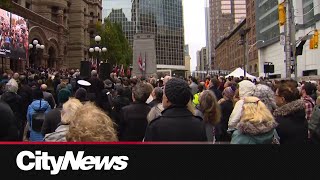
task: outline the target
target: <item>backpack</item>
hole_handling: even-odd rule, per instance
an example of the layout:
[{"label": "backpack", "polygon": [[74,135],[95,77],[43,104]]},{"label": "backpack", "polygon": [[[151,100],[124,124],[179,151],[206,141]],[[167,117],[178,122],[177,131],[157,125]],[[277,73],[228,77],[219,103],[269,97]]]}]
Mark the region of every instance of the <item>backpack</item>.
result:
[{"label": "backpack", "polygon": [[308,127],[312,134],[319,138],[320,138],[320,106],[318,105],[314,107],[311,118],[309,122]]},{"label": "backpack", "polygon": [[40,101],[40,105],[39,110],[35,110],[35,111],[32,115],[31,125],[31,129],[35,131],[36,132],[41,132],[42,126],[45,119],[45,110],[41,110],[41,99]]}]

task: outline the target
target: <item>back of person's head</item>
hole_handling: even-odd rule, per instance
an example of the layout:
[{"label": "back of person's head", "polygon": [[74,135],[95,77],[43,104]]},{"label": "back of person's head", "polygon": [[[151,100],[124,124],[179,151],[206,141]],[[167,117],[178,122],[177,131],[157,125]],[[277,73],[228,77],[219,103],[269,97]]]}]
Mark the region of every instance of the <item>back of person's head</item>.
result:
[{"label": "back of person's head", "polygon": [[243,122],[249,122],[253,124],[262,123],[262,122],[266,122],[275,123],[274,118],[270,111],[262,101],[260,101],[260,99],[256,97],[246,97],[244,100],[243,110],[240,121]]},{"label": "back of person's head", "polygon": [[27,78],[25,75],[21,75],[19,78],[20,85],[21,84],[26,85],[28,83]]},{"label": "back of person's head", "polygon": [[204,121],[213,125],[219,124],[221,115],[220,106],[217,101],[217,99],[213,92],[211,90],[207,90],[202,92],[199,98],[200,105],[200,109],[202,112],[204,116]]},{"label": "back of person's head", "polygon": [[256,88],[254,92],[253,96],[258,98],[267,106],[270,111],[273,111],[276,107],[276,105],[274,95],[275,95],[273,91],[269,86],[263,84],[260,84],[256,85]]},{"label": "back of person's head", "polygon": [[42,91],[46,91],[47,89],[47,85],[46,84],[42,84],[40,88]]},{"label": "back of person's head", "polygon": [[118,96],[122,96],[124,93],[124,87],[120,86],[116,86],[116,92]]},{"label": "back of person's head", "polygon": [[299,91],[298,89],[287,84],[282,84],[282,85],[278,87],[277,91],[277,95],[284,98],[286,103],[289,103],[297,100],[300,99]]},{"label": "back of person's head", "polygon": [[[172,79],[168,81],[164,89],[164,93],[167,100],[171,105],[180,106],[187,106],[187,105],[191,99],[192,95],[190,88],[187,82],[178,78],[172,78]],[[164,104],[164,107],[167,108],[166,106],[170,104],[165,103],[167,104]]]},{"label": "back of person's head", "polygon": [[19,73],[14,73],[13,78],[13,79],[18,80],[19,80]]},{"label": "back of person's head", "polygon": [[82,102],[87,101],[87,93],[86,89],[83,88],[79,88],[75,93],[75,98]]},{"label": "back of person's head", "polygon": [[97,77],[98,74],[96,70],[92,70],[91,73],[92,78],[93,77]]},{"label": "back of person's head", "polygon": [[33,89],[32,93],[34,101],[35,100],[39,100],[43,99],[43,93],[39,88],[35,88],[36,89]]},{"label": "back of person's head", "polygon": [[71,93],[68,89],[64,88],[60,90],[58,94],[58,102],[59,104],[63,104],[68,101],[71,96]]},{"label": "back of person's head", "polygon": [[2,78],[3,79],[8,79],[9,78],[7,73],[3,73]]},{"label": "back of person's head", "polygon": [[87,103],[78,109],[74,115],[70,120],[69,131],[66,136],[67,142],[113,142],[118,141],[117,134],[115,129],[114,124],[110,117],[108,116],[101,110],[91,103]]},{"label": "back of person's head", "polygon": [[161,103],[162,102],[163,94],[163,89],[159,87],[155,87],[157,88],[154,88],[153,92],[154,91],[155,98],[157,101]]},{"label": "back of person's head", "polygon": [[152,91],[152,86],[150,84],[139,82],[141,83],[139,83],[135,86],[133,87],[132,91],[133,97],[136,102],[145,103],[149,97]]},{"label": "back of person's head", "polygon": [[315,91],[315,87],[312,83],[308,82],[307,82],[303,85],[302,85],[301,89],[305,91],[308,96],[311,96]]},{"label": "back of person's head", "polygon": [[167,75],[166,77],[165,75],[163,82],[164,86],[165,86],[167,82],[173,78],[173,77]]},{"label": "back of person's head", "polygon": [[18,84],[15,79],[10,79],[6,85],[6,89],[8,92],[17,93],[19,87]]},{"label": "back of person's head", "polygon": [[225,88],[223,92],[222,93],[222,94],[226,100],[232,100],[235,94],[235,90],[231,87],[226,87],[228,88]]},{"label": "back of person's head", "polygon": [[244,80],[240,82],[239,85],[239,94],[240,98],[249,97],[247,96],[252,96],[254,92],[256,87],[255,84],[254,85],[251,81],[245,80]]},{"label": "back of person's head", "polygon": [[78,99],[72,98],[65,103],[63,105],[61,113],[61,122],[66,125],[67,124],[69,124],[71,119],[72,119],[78,109],[82,107],[83,105]]},{"label": "back of person's head", "polygon": [[211,81],[212,86],[216,88],[218,88],[220,84],[219,80],[216,78],[212,78]]},{"label": "back of person's head", "polygon": [[203,83],[199,83],[198,88],[198,90],[200,93],[203,92],[204,88],[204,84]]}]

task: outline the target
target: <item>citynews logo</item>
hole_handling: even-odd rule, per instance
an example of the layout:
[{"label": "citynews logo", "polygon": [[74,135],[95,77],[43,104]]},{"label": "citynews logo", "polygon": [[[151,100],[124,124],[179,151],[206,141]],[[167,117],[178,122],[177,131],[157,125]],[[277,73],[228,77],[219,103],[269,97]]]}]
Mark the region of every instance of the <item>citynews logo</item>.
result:
[{"label": "citynews logo", "polygon": [[[75,158],[73,151],[67,151],[64,156],[59,156],[56,160],[56,156],[49,156],[47,152],[35,151],[35,153],[28,151],[22,151],[17,155],[16,162],[17,165],[20,170],[27,171],[34,170],[39,171],[43,170],[46,171],[50,171],[50,175],[57,175],[61,171],[66,171],[70,163],[70,165],[72,170],[76,171],[81,170],[86,171],[94,169],[95,170],[109,170],[114,169],[112,170],[120,171],[126,169],[128,165],[129,158],[126,156],[111,156],[113,157],[107,156],[102,157],[100,156],[84,156],[84,151],[79,151]],[[28,159],[28,163],[24,164],[24,159]]]}]

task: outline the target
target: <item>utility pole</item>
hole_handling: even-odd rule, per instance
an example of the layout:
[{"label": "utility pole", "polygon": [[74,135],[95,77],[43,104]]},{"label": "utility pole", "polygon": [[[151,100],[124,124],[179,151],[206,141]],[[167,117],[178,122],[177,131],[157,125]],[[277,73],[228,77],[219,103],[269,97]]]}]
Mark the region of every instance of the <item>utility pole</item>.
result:
[{"label": "utility pole", "polygon": [[291,40],[292,44],[293,60],[294,75],[296,82],[298,79],[298,71],[296,50],[297,50],[296,32],[296,28],[295,17],[293,4],[291,3],[289,8],[290,8],[291,17],[290,17],[292,22],[291,23]]},{"label": "utility pole", "polygon": [[285,45],[286,63],[286,78],[291,78],[291,54],[292,50],[291,37],[292,32],[291,30],[292,24],[291,7],[291,0],[286,0],[286,15],[285,32]]}]

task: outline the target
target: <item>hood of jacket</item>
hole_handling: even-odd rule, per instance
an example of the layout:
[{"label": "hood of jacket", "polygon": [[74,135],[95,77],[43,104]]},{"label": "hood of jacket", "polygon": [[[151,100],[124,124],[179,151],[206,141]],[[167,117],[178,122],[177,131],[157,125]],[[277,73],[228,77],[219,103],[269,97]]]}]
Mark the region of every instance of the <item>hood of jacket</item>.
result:
[{"label": "hood of jacket", "polygon": [[1,97],[1,99],[9,104],[14,103],[15,103],[19,100],[19,96],[15,93],[11,92],[8,92],[4,93]]},{"label": "hood of jacket", "polygon": [[41,102],[41,108],[40,105],[40,100],[36,100],[31,103],[31,106],[34,110],[39,111],[37,110],[46,111],[49,107],[50,106],[48,102],[42,99]]},{"label": "hood of jacket", "polygon": [[303,100],[297,100],[292,102],[291,102],[282,106],[277,108],[273,113],[274,116],[277,117],[286,116],[290,115],[294,113],[305,109],[305,105]]},{"label": "hood of jacket", "polygon": [[277,125],[276,121],[265,121],[263,122],[258,123],[244,122],[239,122],[237,126],[237,128],[241,133],[246,134],[252,135],[257,136],[255,135],[265,134],[273,130],[277,127],[278,123]]},{"label": "hood of jacket", "polygon": [[251,81],[245,80],[243,82],[242,80],[239,84],[239,97],[242,98],[250,96],[253,96],[256,86]]}]

